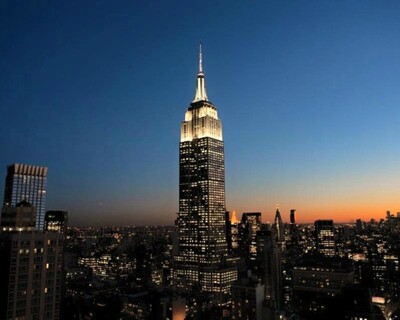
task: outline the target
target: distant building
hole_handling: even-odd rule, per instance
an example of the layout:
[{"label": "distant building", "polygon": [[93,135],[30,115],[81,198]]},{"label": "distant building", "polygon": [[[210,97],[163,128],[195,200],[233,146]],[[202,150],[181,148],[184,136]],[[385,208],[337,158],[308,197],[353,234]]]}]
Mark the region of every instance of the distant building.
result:
[{"label": "distant building", "polygon": [[290,212],[290,224],[292,225],[296,224],[296,211],[295,209],[291,209]]},{"label": "distant building", "polygon": [[282,219],[279,208],[276,209],[276,214],[274,220],[273,229],[277,241],[280,242],[284,241],[284,227]]},{"label": "distant building", "polygon": [[48,231],[54,231],[65,234],[67,230],[68,224],[68,212],[64,211],[47,211],[45,217],[45,230]]},{"label": "distant building", "polygon": [[[12,225],[9,230],[0,232],[0,255],[2,259],[0,266],[0,319],[60,319],[60,302],[62,281],[63,235],[56,232],[31,231],[35,221],[35,208],[26,202],[21,202],[14,208],[6,208],[6,213],[2,218],[2,225]],[[29,209],[32,215],[29,220]]]},{"label": "distant building", "polygon": [[[159,320],[163,319],[167,320],[184,319],[185,311],[185,301],[183,301],[182,317],[179,317],[179,313],[175,312],[171,297],[145,291],[134,294],[123,295],[123,304],[121,313],[122,317],[121,319],[128,319],[143,320],[150,319]],[[108,305],[111,299],[106,299],[104,304]],[[108,316],[113,316],[113,313]],[[173,309],[175,313],[173,316]]]},{"label": "distant building", "polygon": [[288,244],[290,248],[290,246],[296,246],[298,243],[298,236],[299,238],[298,229],[296,223],[296,211],[295,209],[291,209],[290,212],[290,221],[289,232],[290,230],[289,240],[290,240]]},{"label": "distant building", "polygon": [[237,254],[239,245],[239,225],[240,221],[237,219],[235,211],[232,211],[230,217],[230,229],[231,241],[230,239],[232,249],[231,253],[235,255]]},{"label": "distant building", "polygon": [[363,228],[362,220],[361,219],[357,219],[356,222],[356,230],[357,234],[360,234],[362,232]]},{"label": "distant building", "polygon": [[326,256],[335,256],[335,238],[333,220],[317,220],[314,224],[315,230],[316,248],[318,252]]},{"label": "distant building", "polygon": [[247,279],[243,279],[237,283],[232,285],[232,310],[231,319],[243,319],[262,320],[263,311],[264,291],[264,286],[257,281],[253,279],[245,278]]},{"label": "distant building", "polygon": [[227,211],[225,213],[225,228],[226,239],[228,251],[230,253],[232,253],[232,230],[230,217],[230,213],[231,212]]},{"label": "distant building", "polygon": [[265,298],[267,307],[274,313],[283,307],[283,293],[282,270],[281,247],[276,243],[275,239],[271,231],[265,228],[264,228],[257,233],[257,243],[259,274],[261,281],[265,288],[264,297]]},{"label": "distant building", "polygon": [[257,257],[257,244],[256,239],[257,233],[261,228],[261,212],[249,212],[247,213],[243,213],[239,228],[239,232],[240,254],[246,261],[249,267],[254,263]]},{"label": "distant building", "polygon": [[345,284],[352,284],[354,281],[354,272],[350,261],[337,258],[322,258],[318,257],[314,258],[309,258],[305,257],[301,262],[294,266],[293,271],[293,289],[312,292],[322,292],[332,294],[339,293]]},{"label": "distant building", "polygon": [[346,285],[352,285],[354,282],[354,273],[351,261],[345,259],[316,256],[305,257],[293,267],[292,279],[293,283],[293,300],[299,314],[307,318],[311,315],[323,315],[328,305],[332,302],[332,298],[341,292]]},{"label": "distant building", "polygon": [[36,166],[24,164],[12,164],[7,167],[7,173],[5,183],[3,207],[13,207],[18,203],[25,200],[31,204],[36,208],[36,226],[38,230],[43,230],[44,228],[45,209],[46,201],[46,189],[48,168],[46,167]]}]

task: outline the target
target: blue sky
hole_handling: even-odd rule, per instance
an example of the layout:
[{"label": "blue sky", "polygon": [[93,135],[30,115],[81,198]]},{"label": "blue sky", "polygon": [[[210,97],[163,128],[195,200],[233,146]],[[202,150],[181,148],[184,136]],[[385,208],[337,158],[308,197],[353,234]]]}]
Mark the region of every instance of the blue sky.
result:
[{"label": "blue sky", "polygon": [[48,208],[69,210],[72,224],[172,224],[178,204],[178,148],[180,123],[194,94],[199,41],[203,43],[204,63],[208,96],[217,107],[223,123],[225,144],[227,207],[240,213],[244,211],[262,211],[265,222],[272,219],[275,207],[279,202],[285,221],[290,208],[296,208],[301,221],[313,221],[316,217],[333,218],[338,221],[384,216],[385,210],[399,211],[400,177],[398,131],[400,116],[400,3],[396,1],[275,1],[258,2],[200,1],[121,1],[116,4],[108,1],[85,2],[79,1],[5,1],[0,6],[0,168],[0,178],[3,182],[7,164],[17,162],[48,166]]}]

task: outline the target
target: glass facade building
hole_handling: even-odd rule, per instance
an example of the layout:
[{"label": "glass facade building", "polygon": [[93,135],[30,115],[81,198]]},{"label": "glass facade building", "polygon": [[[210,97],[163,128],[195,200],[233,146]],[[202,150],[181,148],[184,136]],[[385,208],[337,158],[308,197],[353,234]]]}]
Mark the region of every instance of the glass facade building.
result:
[{"label": "glass facade building", "polygon": [[36,166],[24,164],[13,164],[7,167],[7,174],[5,182],[5,187],[3,205],[5,207],[9,206],[14,207],[21,201],[26,201],[36,208],[36,227],[40,230],[44,229],[45,208],[46,200],[46,189],[48,168],[46,167]]},{"label": "glass facade building", "polygon": [[204,75],[202,69],[202,59],[200,50],[199,70],[195,98],[185,113],[185,120],[181,125],[181,135],[179,159],[179,215],[176,221],[178,233],[178,253],[174,259],[173,281],[176,287],[187,290],[198,287],[204,292],[214,293],[217,301],[222,305],[230,294],[230,284],[237,279],[237,270],[233,267],[229,267],[228,249],[226,237],[225,206],[225,184],[224,145],[222,137],[222,124],[218,117],[217,109],[208,99],[206,92]]}]

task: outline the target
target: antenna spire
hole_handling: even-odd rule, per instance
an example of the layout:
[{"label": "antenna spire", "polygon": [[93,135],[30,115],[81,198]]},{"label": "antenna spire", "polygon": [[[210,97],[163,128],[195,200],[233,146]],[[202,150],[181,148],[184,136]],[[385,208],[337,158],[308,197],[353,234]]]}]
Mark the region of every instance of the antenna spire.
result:
[{"label": "antenna spire", "polygon": [[202,45],[200,41],[199,50],[199,74],[202,74],[203,73],[202,58]]},{"label": "antenna spire", "polygon": [[199,69],[197,77],[196,88],[195,97],[193,101],[193,102],[202,101],[208,101],[208,99],[205,86],[205,80],[203,71],[202,58],[202,46],[200,42],[199,51]]}]

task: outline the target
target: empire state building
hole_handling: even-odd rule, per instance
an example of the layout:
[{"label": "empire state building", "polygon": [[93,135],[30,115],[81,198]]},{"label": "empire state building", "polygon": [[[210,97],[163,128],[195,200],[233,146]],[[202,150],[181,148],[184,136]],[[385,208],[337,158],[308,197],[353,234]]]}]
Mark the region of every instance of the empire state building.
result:
[{"label": "empire state building", "polygon": [[178,253],[174,258],[173,277],[174,285],[178,288],[185,291],[198,290],[212,294],[215,302],[221,305],[227,303],[229,299],[231,283],[237,279],[237,271],[228,255],[225,227],[225,187],[224,146],[222,132],[222,125],[216,108],[208,99],[203,71],[201,45],[200,47],[199,60],[195,97],[185,113],[185,119],[181,124],[181,132],[179,164],[180,173],[179,182],[179,215],[176,221],[178,233]]}]

